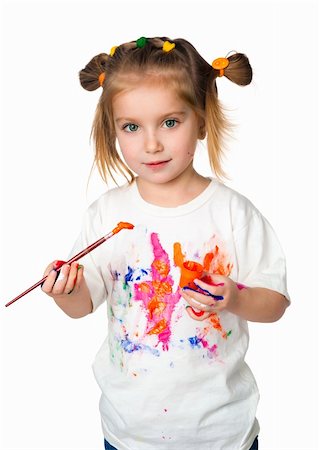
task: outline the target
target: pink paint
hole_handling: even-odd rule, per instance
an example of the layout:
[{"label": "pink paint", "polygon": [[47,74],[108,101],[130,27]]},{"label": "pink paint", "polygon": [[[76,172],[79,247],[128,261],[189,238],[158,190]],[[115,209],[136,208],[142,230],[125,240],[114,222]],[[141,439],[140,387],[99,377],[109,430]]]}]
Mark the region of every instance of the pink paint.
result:
[{"label": "pink paint", "polygon": [[204,348],[206,348],[208,352],[208,355],[210,358],[214,356],[217,356],[217,348],[218,348],[216,344],[214,344],[211,346],[209,346],[209,344],[207,340],[206,341],[206,336],[209,331],[209,330],[208,326],[201,331],[201,332],[198,337],[200,340]]},{"label": "pink paint", "polygon": [[189,341],[192,347],[195,348],[199,346],[200,343],[207,351],[207,354],[209,358],[211,358],[215,356],[217,356],[217,348],[218,348],[216,344],[211,345],[210,347],[208,340],[207,342],[206,336],[209,331],[209,327],[208,329],[207,327],[200,331],[199,336],[195,336],[191,338],[189,338]]},{"label": "pink paint", "polygon": [[247,288],[246,286],[240,283],[236,283],[237,288],[240,290]]},{"label": "pink paint", "polygon": [[158,343],[162,342],[163,350],[168,350],[168,347],[171,334],[171,322],[173,311],[181,296],[178,290],[173,294],[173,287],[174,283],[173,279],[170,275],[170,261],[168,255],[160,244],[159,238],[156,233],[151,233],[151,241],[154,257],[151,267],[151,281],[146,281],[134,284],[135,294],[135,300],[141,301],[146,311],[147,322],[146,335],[158,335]]}]

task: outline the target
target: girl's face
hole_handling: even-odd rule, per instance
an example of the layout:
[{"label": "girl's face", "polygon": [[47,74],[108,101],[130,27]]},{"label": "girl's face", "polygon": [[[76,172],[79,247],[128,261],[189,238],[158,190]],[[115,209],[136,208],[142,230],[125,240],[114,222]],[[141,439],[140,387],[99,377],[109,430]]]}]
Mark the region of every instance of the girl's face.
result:
[{"label": "girl's face", "polygon": [[135,172],[140,179],[152,184],[163,184],[182,177],[194,171],[192,163],[197,141],[201,136],[198,117],[192,109],[176,95],[173,89],[160,84],[143,82],[131,90],[123,92],[115,96],[112,103],[116,136],[125,161],[131,170]]}]

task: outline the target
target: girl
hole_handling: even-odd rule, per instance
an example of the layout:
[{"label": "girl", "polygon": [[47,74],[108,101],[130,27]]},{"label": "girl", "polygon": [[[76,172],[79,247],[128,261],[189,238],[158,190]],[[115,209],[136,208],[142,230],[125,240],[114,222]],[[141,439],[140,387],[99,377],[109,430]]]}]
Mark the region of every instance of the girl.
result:
[{"label": "girl", "polygon": [[[101,237],[122,219],[134,224],[134,229],[124,231],[82,259],[84,268],[75,263],[63,266],[58,281],[52,262],[45,272],[48,277],[42,288],[70,317],[82,317],[94,311],[102,302],[107,301],[107,336],[94,362],[94,374],[102,391],[100,409],[106,449],[131,450],[173,449],[246,450],[258,448],[257,439],[259,428],[255,415],[259,394],[254,378],[244,359],[248,344],[247,321],[274,322],[282,316],[289,302],[286,286],[285,261],[278,241],[270,225],[250,201],[221,182],[223,171],[221,166],[222,138],[231,129],[219,103],[216,82],[222,75],[239,85],[248,85],[252,78],[252,70],[246,55],[238,53],[207,63],[190,43],[183,39],[141,37],[136,41],[123,44],[93,58],[80,73],[81,85],[89,91],[103,87],[92,129],[95,146],[95,161],[104,180],[115,179],[116,170],[127,177],[127,184],[108,191],[89,207],[84,219],[82,230],[72,252],[76,253]],[[217,177],[205,178],[194,170],[193,161],[197,141],[206,138],[211,165]]]}]

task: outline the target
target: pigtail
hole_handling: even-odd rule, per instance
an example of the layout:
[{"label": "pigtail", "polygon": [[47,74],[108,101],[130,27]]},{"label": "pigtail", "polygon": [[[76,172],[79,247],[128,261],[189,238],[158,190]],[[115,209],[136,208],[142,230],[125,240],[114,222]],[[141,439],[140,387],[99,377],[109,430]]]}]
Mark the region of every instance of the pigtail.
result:
[{"label": "pigtail", "polygon": [[227,117],[225,113],[222,105],[218,98],[218,92],[215,79],[224,76],[238,85],[243,86],[250,84],[252,80],[252,69],[246,55],[241,53],[236,53],[228,57],[215,59],[212,64],[213,70],[208,79],[206,94],[205,110],[207,138],[207,146],[211,166],[218,178],[227,178],[222,168],[222,158],[224,154],[224,142],[227,137],[232,137],[232,131],[234,126]]},{"label": "pigtail", "polygon": [[229,62],[228,66],[224,70],[224,76],[236,84],[241,86],[245,86],[249,84],[252,80],[252,69],[248,59],[246,55],[241,53],[236,53],[226,58]]},{"label": "pigtail", "polygon": [[79,72],[80,82],[83,88],[89,91],[93,91],[97,89],[102,86],[104,81],[105,75],[105,66],[107,61],[109,57],[106,53],[101,53],[93,58],[85,67],[84,69]]}]

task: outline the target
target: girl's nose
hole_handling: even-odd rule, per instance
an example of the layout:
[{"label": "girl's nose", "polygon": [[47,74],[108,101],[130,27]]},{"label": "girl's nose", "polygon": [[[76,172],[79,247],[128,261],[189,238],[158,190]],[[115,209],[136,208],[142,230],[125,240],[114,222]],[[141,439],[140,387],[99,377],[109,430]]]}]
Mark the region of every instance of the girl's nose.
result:
[{"label": "girl's nose", "polygon": [[156,153],[161,151],[164,149],[163,145],[158,137],[155,133],[150,133],[146,136],[145,141],[145,151],[148,153]]}]

